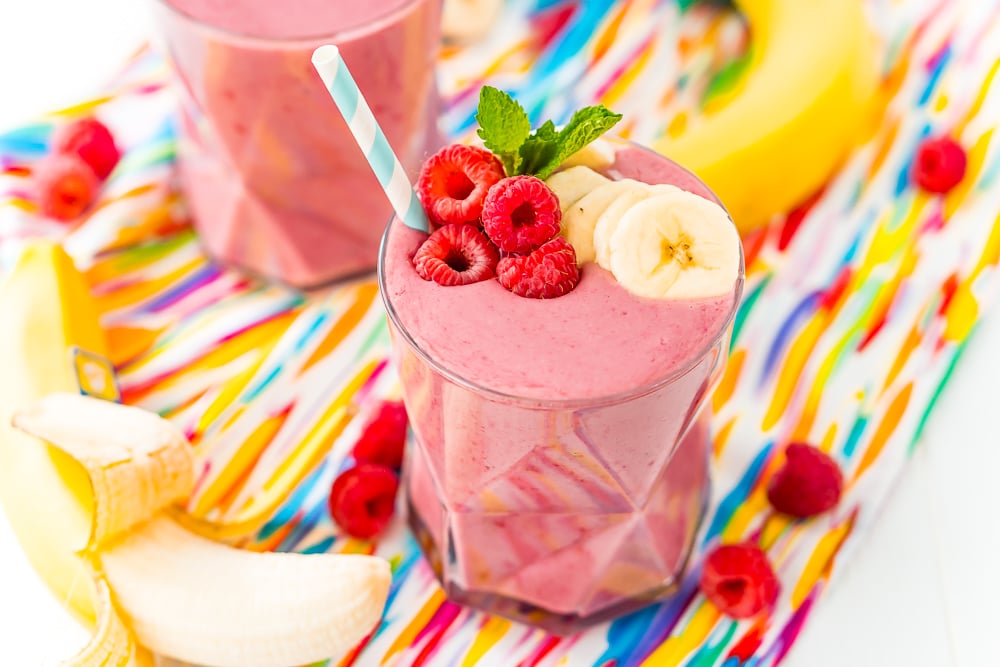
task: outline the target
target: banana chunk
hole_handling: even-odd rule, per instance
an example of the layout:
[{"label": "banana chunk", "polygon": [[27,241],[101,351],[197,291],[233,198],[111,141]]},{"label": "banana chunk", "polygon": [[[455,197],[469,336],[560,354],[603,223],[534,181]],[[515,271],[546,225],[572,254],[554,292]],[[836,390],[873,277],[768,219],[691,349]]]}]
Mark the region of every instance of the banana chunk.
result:
[{"label": "banana chunk", "polygon": [[586,166],[577,165],[552,174],[545,182],[547,186],[557,195],[562,213],[565,214],[570,207],[591,191],[604,184],[612,182],[608,178]]},{"label": "banana chunk", "polygon": [[562,222],[562,234],[575,249],[578,264],[592,262],[597,258],[594,242],[594,232],[598,219],[620,195],[628,191],[644,191],[647,185],[629,178],[617,181],[610,181],[595,188],[578,200],[565,212]]},{"label": "banana chunk", "polygon": [[598,265],[605,269],[610,271],[610,241],[619,224],[624,213],[636,203],[653,196],[680,191],[677,187],[668,184],[654,185],[648,185],[642,184],[646,187],[628,190],[617,197],[598,218],[593,233],[593,242]]},{"label": "banana chunk", "polygon": [[721,207],[697,195],[681,190],[644,199],[633,205],[624,213],[610,238],[609,259],[610,270],[621,285],[637,295],[655,298],[704,298],[724,295],[732,289],[740,270],[740,241],[735,226]]}]

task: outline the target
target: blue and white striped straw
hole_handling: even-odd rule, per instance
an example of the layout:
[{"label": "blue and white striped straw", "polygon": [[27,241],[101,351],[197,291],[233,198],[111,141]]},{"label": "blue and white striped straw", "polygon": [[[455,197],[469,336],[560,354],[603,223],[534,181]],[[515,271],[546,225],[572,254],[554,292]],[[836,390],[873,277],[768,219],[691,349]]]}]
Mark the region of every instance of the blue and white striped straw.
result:
[{"label": "blue and white striped straw", "polygon": [[337,47],[333,45],[324,45],[314,51],[312,61],[382,187],[398,218],[409,227],[424,232],[429,231],[428,220],[423,208],[396,155],[393,151],[368,104],[347,67]]}]

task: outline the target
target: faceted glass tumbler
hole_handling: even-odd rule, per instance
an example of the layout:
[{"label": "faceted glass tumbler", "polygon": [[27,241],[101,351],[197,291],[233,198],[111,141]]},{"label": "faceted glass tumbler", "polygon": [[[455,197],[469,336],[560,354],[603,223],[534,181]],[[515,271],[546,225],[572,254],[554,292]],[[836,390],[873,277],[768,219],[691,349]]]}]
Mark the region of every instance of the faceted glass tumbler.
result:
[{"label": "faceted glass tumbler", "polygon": [[[396,360],[413,434],[404,469],[409,523],[447,595],[455,601],[564,634],[634,610],[671,594],[681,580],[709,495],[709,414],[703,409],[727,358],[732,324],[743,283],[742,259],[731,309],[722,329],[687,363],[651,383],[623,393],[599,398],[545,400],[507,394],[465,379],[422,348],[400,320],[385,284],[386,243],[384,239],[378,271]],[[644,151],[661,172],[665,161],[673,183],[716,201],[709,190],[689,173],[659,155]],[[385,236],[401,221],[391,220]]]}]

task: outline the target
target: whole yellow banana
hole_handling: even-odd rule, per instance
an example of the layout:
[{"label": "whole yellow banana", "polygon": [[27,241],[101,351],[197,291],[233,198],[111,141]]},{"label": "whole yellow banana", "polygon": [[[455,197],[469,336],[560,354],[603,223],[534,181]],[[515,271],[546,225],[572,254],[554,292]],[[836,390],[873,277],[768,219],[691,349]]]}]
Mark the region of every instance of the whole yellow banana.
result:
[{"label": "whole yellow banana", "polygon": [[28,247],[9,276],[0,283],[0,429],[0,500],[14,533],[33,566],[58,599],[89,626],[96,620],[96,594],[88,566],[78,554],[87,544],[90,536],[92,492],[89,478],[84,468],[63,452],[51,446],[40,445],[10,425],[13,414],[53,392],[80,390],[70,360],[70,348],[75,345],[100,355],[106,355],[106,343],[88,287],[71,260],[57,244],[42,241]]},{"label": "whole yellow banana", "polygon": [[733,0],[749,21],[752,47],[751,60],[736,90],[720,108],[707,110],[706,115],[677,137],[663,137],[655,148],[693,171],[713,189],[729,210],[737,226],[744,233],[767,223],[774,215],[791,210],[824,184],[863,134],[876,97],[879,78],[874,43],[860,0]]}]

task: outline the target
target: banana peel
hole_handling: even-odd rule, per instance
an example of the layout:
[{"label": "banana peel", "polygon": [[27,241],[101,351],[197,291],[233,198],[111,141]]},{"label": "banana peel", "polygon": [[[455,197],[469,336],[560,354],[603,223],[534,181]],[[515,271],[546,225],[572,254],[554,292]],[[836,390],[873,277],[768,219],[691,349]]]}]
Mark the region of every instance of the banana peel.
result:
[{"label": "banana peel", "polygon": [[15,414],[14,426],[39,439],[30,446],[54,445],[85,470],[90,481],[93,498],[90,535],[83,551],[98,597],[97,628],[85,649],[63,667],[140,666],[148,659],[148,650],[187,662],[224,667],[274,667],[310,663],[344,654],[370,633],[381,618],[392,576],[387,562],[371,555],[256,553],[226,547],[190,533],[171,518],[167,508],[190,493],[194,483],[194,461],[190,444],[172,424],[145,410],[76,394],[56,393]]},{"label": "banana peel", "polygon": [[[140,409],[80,395],[81,390],[114,399],[118,395],[112,368],[100,366],[108,351],[87,285],[63,250],[55,244],[40,241],[27,248],[12,273],[0,285],[0,311],[6,320],[0,330],[0,362],[6,370],[0,388],[0,501],[32,565],[54,593],[93,632],[89,644],[61,667],[146,667],[152,664],[151,651],[201,664],[265,667],[309,662],[339,654],[351,648],[378,624],[392,576],[387,561],[372,556],[329,554],[258,554],[232,549],[189,533],[174,520],[181,512],[174,503],[190,494],[194,480],[192,448],[169,422]],[[254,589],[253,606],[242,600],[248,585]],[[321,598],[311,607],[297,602],[312,595]],[[213,565],[216,569],[208,586],[203,578]]]},{"label": "banana peel", "polygon": [[879,80],[875,43],[860,0],[734,0],[734,5],[745,14],[750,27],[752,47],[747,66],[735,89],[677,136],[664,136],[653,147],[697,174],[724,203],[743,235],[768,223],[775,215],[787,212],[818,190],[840,165],[851,149],[864,137],[876,105]]},{"label": "banana peel", "polygon": [[108,351],[95,307],[85,281],[61,247],[52,242],[35,242],[26,248],[10,275],[0,284],[0,368],[4,369],[0,386],[0,500],[15,535],[35,570],[54,594],[85,625],[93,627],[100,602],[97,590],[92,587],[89,564],[80,554],[88,543],[91,530],[92,489],[86,470],[64,452],[52,446],[40,446],[30,437],[13,429],[11,422],[13,414],[48,394],[61,391],[78,392],[78,383],[69,357],[74,345],[104,356]]}]

